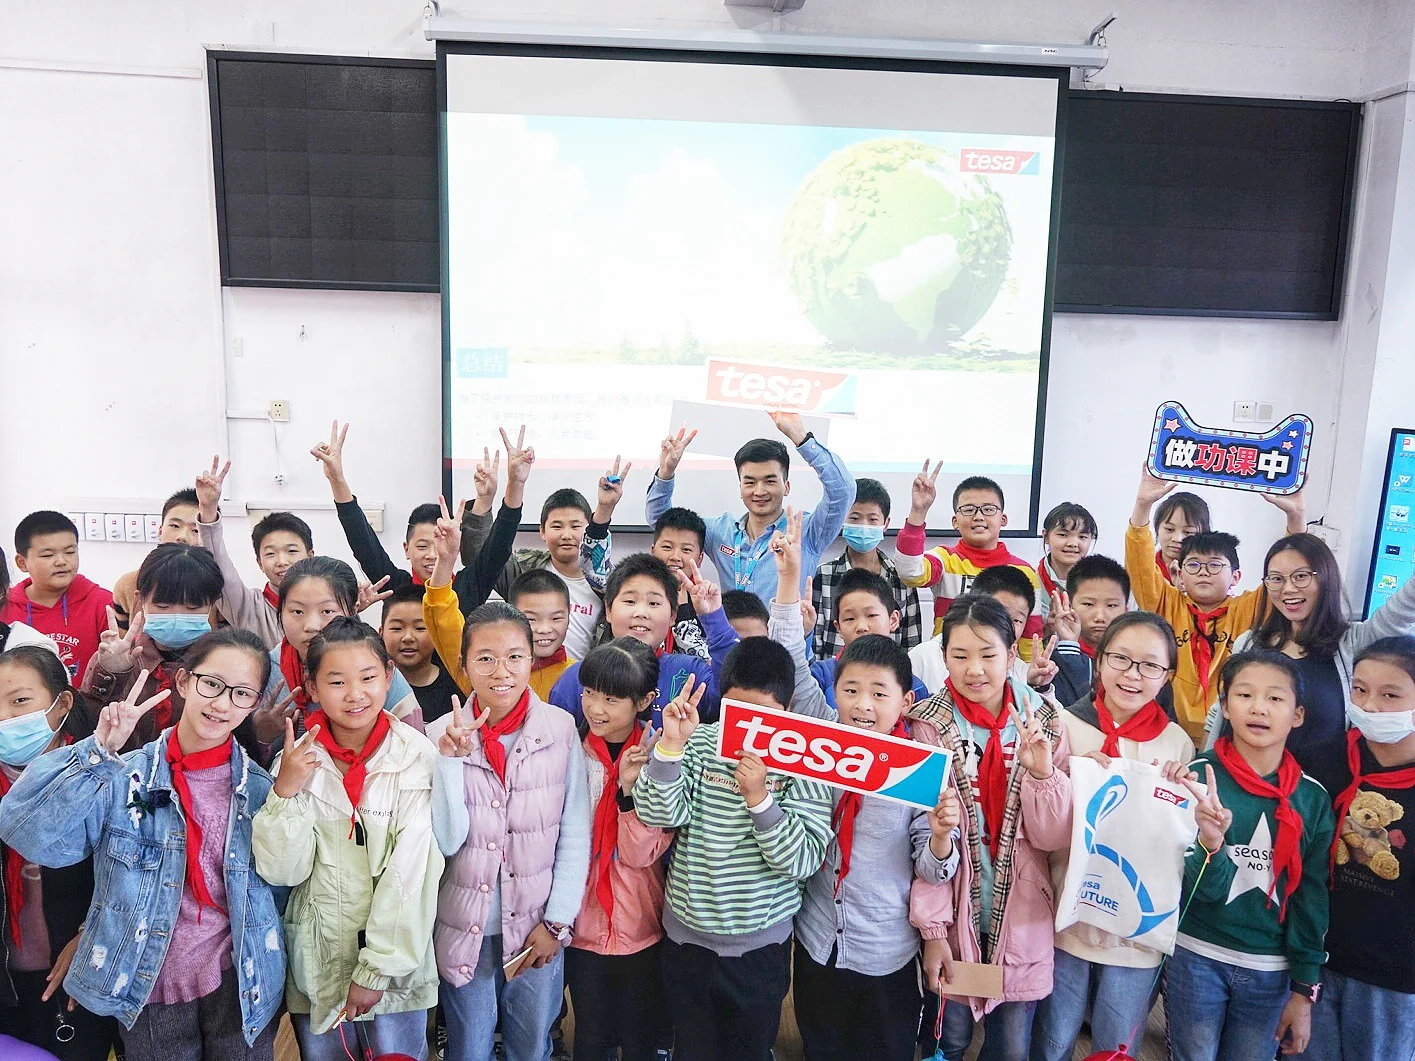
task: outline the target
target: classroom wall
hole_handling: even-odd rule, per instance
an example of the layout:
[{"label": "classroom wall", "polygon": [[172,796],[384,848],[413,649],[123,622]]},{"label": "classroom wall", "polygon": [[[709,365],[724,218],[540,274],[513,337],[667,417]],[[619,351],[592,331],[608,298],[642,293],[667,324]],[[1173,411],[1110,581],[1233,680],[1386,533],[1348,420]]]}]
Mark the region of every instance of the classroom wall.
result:
[{"label": "classroom wall", "polygon": [[[435,295],[219,289],[204,46],[429,57],[418,2],[229,0],[82,2],[65,9],[62,30],[43,6],[0,0],[6,32],[0,64],[0,140],[13,157],[0,174],[0,367],[9,398],[0,417],[0,538],[33,507],[132,511],[187,483],[214,451],[234,459],[227,495],[252,507],[296,507],[314,524],[319,550],[346,556],[323,479],[307,452],[336,417],[353,421],[347,456],[349,476],[364,503],[385,510],[385,539],[395,556],[407,510],[436,493],[440,479],[439,312]],[[1341,529],[1340,557],[1370,533],[1369,508],[1385,432],[1402,412],[1395,386],[1414,321],[1381,313],[1399,283],[1409,287],[1408,235],[1392,241],[1401,183],[1415,0],[1314,4],[1201,0],[1184,5],[1026,0],[991,6],[929,0],[807,0],[804,10],[782,17],[707,0],[488,0],[442,7],[469,16],[677,28],[736,27],[870,35],[1079,42],[1109,9],[1120,16],[1107,32],[1111,64],[1093,80],[1108,87],[1319,98],[1363,98],[1385,92],[1380,121],[1369,121],[1349,311],[1341,323],[1063,315],[1053,327],[1042,506],[1070,498],[1091,505],[1102,521],[1102,548],[1117,551],[1156,404],[1179,397],[1202,423],[1229,424],[1235,399],[1264,400],[1317,421],[1309,509]],[[1282,516],[1259,500],[1223,492],[1212,500],[1217,521],[1243,537],[1251,582],[1262,546],[1282,528]],[[143,545],[84,543],[85,572],[107,583],[138,562]],[[223,421],[221,409],[258,409],[276,397],[291,402],[292,422]],[[635,470],[625,515],[634,520],[645,479]]]}]

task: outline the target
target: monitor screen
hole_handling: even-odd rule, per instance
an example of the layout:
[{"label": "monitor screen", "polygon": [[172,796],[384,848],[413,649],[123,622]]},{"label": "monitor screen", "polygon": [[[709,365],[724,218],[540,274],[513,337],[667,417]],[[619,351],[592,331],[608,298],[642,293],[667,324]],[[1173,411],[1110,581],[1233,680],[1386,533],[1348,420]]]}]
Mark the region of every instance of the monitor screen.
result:
[{"label": "monitor screen", "polygon": [[1411,510],[1415,503],[1415,429],[1395,429],[1392,434],[1372,556],[1364,613],[1367,617],[1384,604],[1415,571],[1415,525],[1411,521]]}]

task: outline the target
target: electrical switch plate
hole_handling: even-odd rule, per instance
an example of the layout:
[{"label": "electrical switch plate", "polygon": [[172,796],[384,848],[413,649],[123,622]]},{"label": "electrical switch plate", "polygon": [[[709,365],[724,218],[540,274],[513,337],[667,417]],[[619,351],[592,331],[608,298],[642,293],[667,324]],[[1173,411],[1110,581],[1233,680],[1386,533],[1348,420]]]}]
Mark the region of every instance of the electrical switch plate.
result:
[{"label": "electrical switch plate", "polygon": [[145,538],[145,517],[142,513],[126,514],[124,521],[125,535],[125,540],[129,542],[142,543]]},{"label": "electrical switch plate", "polygon": [[104,513],[98,512],[88,512],[83,514],[83,527],[85,540],[94,541],[100,541],[105,539]]},{"label": "electrical switch plate", "polygon": [[157,544],[160,540],[160,533],[162,522],[162,517],[158,514],[148,514],[144,516],[145,526],[145,541],[152,544]]},{"label": "electrical switch plate", "polygon": [[125,532],[124,515],[120,513],[108,513],[104,515],[105,527],[105,540],[112,542],[120,542],[125,540]]}]

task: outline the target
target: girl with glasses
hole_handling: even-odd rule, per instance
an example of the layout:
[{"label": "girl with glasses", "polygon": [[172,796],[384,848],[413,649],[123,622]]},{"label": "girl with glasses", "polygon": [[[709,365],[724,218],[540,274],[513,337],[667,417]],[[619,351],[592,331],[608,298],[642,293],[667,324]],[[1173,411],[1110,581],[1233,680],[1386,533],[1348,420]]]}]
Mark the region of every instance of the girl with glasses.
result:
[{"label": "girl with glasses", "polygon": [[[1194,755],[1194,743],[1180,726],[1169,720],[1156,699],[1174,671],[1178,653],[1174,631],[1166,620],[1150,612],[1130,612],[1114,619],[1098,642],[1092,691],[1061,714],[1072,754],[1088,756],[1107,768],[1113,756],[1147,762],[1188,762]],[[1061,1061],[1069,1059],[1086,1014],[1090,1009],[1093,1049],[1112,1052],[1125,1043],[1131,1056],[1139,1056],[1162,954],[1089,924],[1077,923],[1056,934],[1053,992],[1037,1006],[1032,1042],[1031,1061]],[[1063,850],[1050,856],[1053,885],[1059,893],[1064,881],[1070,851]]]}]

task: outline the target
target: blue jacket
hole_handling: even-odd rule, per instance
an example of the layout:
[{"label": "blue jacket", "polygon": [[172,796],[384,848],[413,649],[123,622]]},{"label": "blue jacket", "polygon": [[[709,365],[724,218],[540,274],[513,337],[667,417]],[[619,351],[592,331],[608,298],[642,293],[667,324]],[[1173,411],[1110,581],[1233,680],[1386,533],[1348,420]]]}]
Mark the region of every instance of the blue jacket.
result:
[{"label": "blue jacket", "polygon": [[[95,1015],[114,1016],[130,1029],[147,1001],[164,960],[171,931],[177,921],[186,875],[186,829],[163,750],[169,730],[155,741],[119,758],[98,745],[94,736],[51,752],[32,762],[0,805],[0,838],[31,861],[49,868],[69,866],[93,855],[95,882],[93,900],[73,962],[62,986],[72,998]],[[271,790],[272,778],[233,743],[232,761],[233,799],[226,843],[225,881],[232,939],[232,964],[237,973],[244,1036],[250,1045],[277,1014],[284,995],[286,965],[283,933],[275,891],[255,874],[250,824]]]},{"label": "blue jacket", "polygon": [[[660,663],[658,693],[652,713],[652,726],[662,728],[662,708],[672,701],[681,690],[689,674],[694,675],[697,685],[706,684],[708,689],[698,707],[700,721],[704,724],[718,719],[720,690],[718,680],[725,657],[739,640],[721,608],[699,617],[706,635],[711,664],[700,657],[675,653],[664,653],[658,658]],[[571,714],[579,725],[583,721],[581,694],[583,688],[579,679],[580,662],[575,662],[557,681],[550,693],[549,702]]]}]

